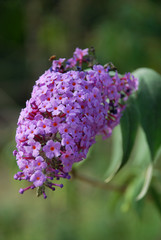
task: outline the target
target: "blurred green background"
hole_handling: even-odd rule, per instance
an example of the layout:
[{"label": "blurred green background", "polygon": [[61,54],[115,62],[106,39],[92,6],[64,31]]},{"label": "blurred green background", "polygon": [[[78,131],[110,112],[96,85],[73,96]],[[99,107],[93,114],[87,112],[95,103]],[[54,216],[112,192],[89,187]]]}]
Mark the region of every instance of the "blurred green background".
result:
[{"label": "blurred green background", "polygon": [[[72,53],[76,47],[86,48],[94,45],[99,62],[104,64],[111,61],[116,65],[121,73],[132,71],[140,67],[149,67],[161,73],[161,0],[155,0],[99,0],[30,0],[26,1],[16,0],[0,0],[0,72],[1,76],[0,85],[0,190],[0,240],[43,240],[47,239],[62,240],[93,240],[97,239],[128,240],[161,240],[161,216],[151,200],[150,195],[138,203],[132,202],[130,194],[124,195],[119,193],[96,188],[78,180],[64,181],[64,189],[58,189],[55,193],[48,191],[48,199],[36,198],[34,190],[21,195],[17,192],[20,187],[25,187],[26,183],[14,181],[12,176],[17,172],[16,159],[11,155],[15,147],[15,135],[17,119],[21,108],[25,106],[25,102],[29,97],[35,81],[50,66],[49,57],[54,54],[58,57],[71,57]],[[92,150],[88,160],[81,166],[79,171],[94,178],[103,180],[111,158],[111,150],[114,140],[110,139],[104,142],[99,137],[97,143]],[[114,179],[113,184],[120,185],[130,181],[133,175],[140,174],[141,164],[138,160],[127,165],[124,170]],[[120,150],[114,149],[119,154]]]}]

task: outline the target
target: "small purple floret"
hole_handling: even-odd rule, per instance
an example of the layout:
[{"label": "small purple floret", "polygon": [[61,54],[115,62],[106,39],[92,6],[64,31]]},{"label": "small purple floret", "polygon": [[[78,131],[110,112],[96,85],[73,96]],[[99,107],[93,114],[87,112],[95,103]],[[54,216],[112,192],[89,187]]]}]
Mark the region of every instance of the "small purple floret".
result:
[{"label": "small purple floret", "polygon": [[20,194],[23,194],[24,193],[24,189],[21,188],[19,191]]},{"label": "small purple floret", "polygon": [[30,181],[33,182],[34,186],[37,187],[44,185],[43,184],[46,180],[46,176],[39,170],[37,170],[32,176],[31,174]]}]

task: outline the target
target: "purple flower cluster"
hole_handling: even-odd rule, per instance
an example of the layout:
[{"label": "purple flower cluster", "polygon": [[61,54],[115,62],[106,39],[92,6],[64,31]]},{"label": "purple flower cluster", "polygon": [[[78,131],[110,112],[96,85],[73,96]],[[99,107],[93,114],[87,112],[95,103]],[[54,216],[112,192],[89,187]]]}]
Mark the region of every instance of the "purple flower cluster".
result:
[{"label": "purple flower cluster", "polygon": [[85,70],[81,69],[84,63],[89,64],[91,60],[88,53],[88,49],[81,50],[77,48],[74,53],[72,58],[65,61],[65,59],[53,60],[52,67],[48,70],[37,80],[32,92],[30,100],[26,102],[26,106],[21,112],[18,122],[18,126],[16,134],[17,150],[14,151],[17,161],[18,166],[21,171],[15,174],[14,178],[20,180],[26,180],[32,183],[30,186],[24,189],[20,189],[20,194],[26,190],[38,187],[39,195],[43,194],[46,199],[45,186],[55,191],[55,186],[63,187],[62,184],[53,183],[52,180],[58,180],[61,178],[70,178],[69,173],[71,171],[73,163],[81,161],[86,158],[89,149],[95,142],[95,136],[101,133],[105,139],[110,136],[114,127],[119,124],[122,111],[125,107],[125,102],[132,91],[137,89],[137,80],[129,72],[121,78],[116,71],[111,78],[110,74],[110,65],[104,66],[97,64],[93,65],[90,69]]}]

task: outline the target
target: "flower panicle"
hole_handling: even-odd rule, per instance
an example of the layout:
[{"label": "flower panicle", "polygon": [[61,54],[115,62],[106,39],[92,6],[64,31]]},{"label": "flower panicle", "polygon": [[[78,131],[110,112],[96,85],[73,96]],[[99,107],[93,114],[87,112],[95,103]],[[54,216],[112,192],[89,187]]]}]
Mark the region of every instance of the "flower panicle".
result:
[{"label": "flower panicle", "polygon": [[89,49],[82,50],[78,48],[74,51],[73,57],[67,60],[63,58],[56,60],[54,56],[51,68],[46,71],[35,83],[30,99],[26,102],[26,106],[20,113],[16,135],[17,150],[13,153],[17,160],[17,164],[20,170],[14,177],[17,180],[25,180],[30,182],[30,186],[19,191],[22,195],[26,190],[37,188],[38,196],[43,195],[45,199],[47,196],[45,192],[47,187],[54,191],[56,187],[62,188],[64,185],[55,183],[65,178],[70,179],[70,172],[74,163],[79,162],[86,158],[89,149],[95,142],[96,135],[100,134],[105,138],[110,136],[114,127],[119,124],[122,113],[125,108],[127,99],[133,92],[137,90],[138,82],[134,76],[127,72],[124,76],[120,76],[116,69],[112,77],[110,71],[114,69],[111,63],[104,66],[96,63],[94,54],[89,54]]}]

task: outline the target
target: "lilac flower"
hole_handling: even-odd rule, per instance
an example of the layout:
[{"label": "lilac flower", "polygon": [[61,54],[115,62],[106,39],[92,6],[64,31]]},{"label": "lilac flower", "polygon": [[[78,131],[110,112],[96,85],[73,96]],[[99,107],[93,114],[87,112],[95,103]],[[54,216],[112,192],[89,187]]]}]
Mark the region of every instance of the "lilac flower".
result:
[{"label": "lilac flower", "polygon": [[42,170],[47,168],[47,163],[45,162],[43,157],[39,156],[34,159],[36,160],[32,162],[33,164],[33,168],[34,166],[35,170]]},{"label": "lilac flower", "polygon": [[66,147],[67,149],[69,146],[72,147],[75,145],[74,139],[69,135],[63,135],[62,138],[61,145]]},{"label": "lilac flower", "polygon": [[51,123],[51,131],[52,133],[56,133],[58,131],[58,127],[61,120],[59,117],[53,117],[53,119]]},{"label": "lilac flower", "polygon": [[51,127],[52,123],[50,119],[46,119],[45,117],[45,119],[38,121],[37,125],[38,129],[37,134],[47,134],[51,132]]},{"label": "lilac flower", "polygon": [[63,123],[59,126],[59,130],[60,134],[64,135],[71,134],[72,133],[72,129],[69,127],[71,126],[65,123]]},{"label": "lilac flower", "polygon": [[98,74],[104,73],[105,71],[104,67],[101,65],[94,65],[93,70],[97,72],[98,72]]},{"label": "lilac flower", "polygon": [[116,87],[112,85],[112,86],[109,87],[108,92],[108,97],[110,100],[117,99],[118,93]]},{"label": "lilac flower", "polygon": [[64,166],[64,171],[67,172],[69,172],[71,170],[73,162],[73,158],[74,158],[72,149],[69,147],[68,147],[66,151],[66,152],[61,155],[61,160],[65,167]]},{"label": "lilac flower", "polygon": [[39,151],[41,148],[41,144],[38,142],[32,139],[31,139],[29,140],[28,141],[28,146],[26,146],[24,147],[26,151],[28,154],[33,154],[31,155],[35,157],[39,155]]},{"label": "lilac flower", "polygon": [[52,67],[54,71],[55,71],[60,68],[62,64],[65,60],[65,58],[61,58],[58,60],[53,61]]},{"label": "lilac flower", "polygon": [[25,168],[28,169],[29,168],[28,163],[28,161],[24,159],[20,160],[18,160],[17,163],[18,167],[19,165],[20,170],[24,170]]},{"label": "lilac flower", "polygon": [[51,98],[52,110],[52,115],[55,116],[59,115],[61,112],[62,110],[63,112],[64,106],[63,104],[58,104],[58,102],[56,100],[52,99]]},{"label": "lilac flower", "polygon": [[53,140],[49,140],[43,148],[43,150],[48,158],[51,159],[54,157],[58,157],[60,154],[60,148],[61,144],[58,142],[53,142]]},{"label": "lilac flower", "polygon": [[75,55],[77,59],[82,60],[83,56],[88,55],[88,48],[87,48],[83,50],[78,48],[77,47],[74,53],[74,55]]},{"label": "lilac flower", "polygon": [[34,186],[37,187],[41,186],[46,180],[46,176],[39,170],[37,170],[32,176],[31,174],[30,181],[33,182]]},{"label": "lilac flower", "polygon": [[20,194],[29,189],[39,187],[38,195],[42,195],[46,198],[45,188],[47,187],[53,190],[57,187],[62,187],[62,184],[56,184],[51,182],[64,178],[70,179],[69,173],[74,163],[81,161],[86,158],[89,149],[95,142],[96,135],[101,134],[104,139],[110,136],[114,127],[119,124],[122,113],[125,108],[125,102],[133,91],[137,90],[138,82],[136,78],[129,73],[119,78],[117,71],[112,78],[109,73],[109,68],[101,65],[93,65],[90,70],[83,70],[83,63],[91,66],[90,57],[88,57],[88,49],[83,49],[76,48],[72,58],[66,60],[62,58],[53,61],[52,67],[43,74],[36,82],[32,92],[31,97],[26,103],[26,107],[22,109],[18,121],[18,125],[16,133],[17,150],[13,153],[17,160],[17,164],[20,170],[14,177],[17,180],[26,180],[32,184],[24,189],[20,189]]},{"label": "lilac flower", "polygon": [[70,124],[70,126],[72,129],[76,129],[80,122],[79,118],[77,116],[73,115],[70,115],[66,117],[66,122],[69,126]]},{"label": "lilac flower", "polygon": [[34,138],[35,134],[36,124],[31,124],[27,127],[29,128],[26,130],[26,136],[27,134],[29,138]]}]

